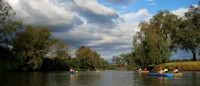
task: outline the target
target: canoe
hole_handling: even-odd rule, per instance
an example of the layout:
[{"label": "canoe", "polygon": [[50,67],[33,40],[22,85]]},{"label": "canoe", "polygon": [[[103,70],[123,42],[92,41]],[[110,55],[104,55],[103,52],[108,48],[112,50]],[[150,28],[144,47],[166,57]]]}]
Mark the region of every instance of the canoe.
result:
[{"label": "canoe", "polygon": [[161,73],[163,74],[155,73],[148,73],[148,76],[155,76],[168,77],[172,77],[173,75],[174,74],[168,73]]},{"label": "canoe", "polygon": [[173,76],[177,77],[182,76],[182,73],[173,73]]},{"label": "canoe", "polygon": [[75,74],[75,72],[69,72],[69,74]]},{"label": "canoe", "polygon": [[139,73],[149,73],[149,71],[140,71],[138,70]]}]

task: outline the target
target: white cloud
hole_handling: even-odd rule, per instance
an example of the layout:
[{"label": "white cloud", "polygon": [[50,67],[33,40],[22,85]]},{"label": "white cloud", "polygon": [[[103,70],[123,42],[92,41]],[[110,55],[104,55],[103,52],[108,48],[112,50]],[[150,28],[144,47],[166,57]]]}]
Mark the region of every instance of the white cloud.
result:
[{"label": "white cloud", "polygon": [[179,9],[171,11],[171,13],[175,14],[181,17],[185,15],[183,14],[188,11],[188,8],[179,8]]},{"label": "white cloud", "polygon": [[[56,0],[28,0],[30,1],[24,0],[8,0],[8,1],[16,12],[17,15],[16,16],[20,19],[26,24],[30,24],[47,25],[51,25],[64,24],[68,24],[75,19],[76,19],[76,13],[72,11],[66,9],[73,9],[73,7],[72,3],[61,3]],[[55,20],[57,21],[54,21]]]},{"label": "white cloud", "polygon": [[[16,16],[20,19],[26,24],[42,26],[46,26],[55,30],[50,30],[53,34],[52,38],[57,38],[71,45],[72,49],[76,49],[83,45],[91,47],[93,49],[97,50],[100,54],[106,58],[110,58],[113,56],[111,55],[127,52],[131,50],[132,44],[132,39],[134,34],[139,30],[138,25],[141,20],[145,20],[149,19],[152,15],[148,11],[147,9],[142,9],[137,12],[125,13],[125,14],[117,12],[116,10],[106,7],[100,4],[95,0],[73,0],[66,2],[60,2],[60,0],[8,0],[13,7],[17,14]],[[69,30],[64,30],[58,31],[60,28],[65,29]],[[118,16],[120,16],[120,19],[122,19],[125,21],[120,21]]]},{"label": "white cloud", "polygon": [[105,2],[113,4],[122,5],[126,5],[134,1],[135,0],[105,0]]},{"label": "white cloud", "polygon": [[[172,10],[171,13],[178,15],[180,17],[184,16],[184,13],[187,12],[188,12],[189,8],[178,8],[180,9]],[[198,5],[197,4],[193,4],[193,6],[198,7]]]},{"label": "white cloud", "polygon": [[98,4],[96,0],[75,0],[75,3],[80,7],[86,10],[89,10],[97,14],[106,16],[116,14],[115,10],[114,10],[110,8],[105,7],[102,5],[99,4],[99,2]]},{"label": "white cloud", "polygon": [[147,9],[142,9],[137,12],[135,14],[134,12],[125,14],[121,16],[125,21],[130,22],[140,22],[142,20],[147,20],[152,16],[148,11]]}]

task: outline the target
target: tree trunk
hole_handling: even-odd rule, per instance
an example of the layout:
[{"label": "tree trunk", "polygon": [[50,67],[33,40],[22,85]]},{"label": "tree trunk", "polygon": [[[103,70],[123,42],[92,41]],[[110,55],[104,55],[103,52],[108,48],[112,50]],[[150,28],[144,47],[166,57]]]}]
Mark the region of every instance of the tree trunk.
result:
[{"label": "tree trunk", "polygon": [[192,49],[193,59],[193,61],[196,61],[196,51],[195,50],[197,49]]}]

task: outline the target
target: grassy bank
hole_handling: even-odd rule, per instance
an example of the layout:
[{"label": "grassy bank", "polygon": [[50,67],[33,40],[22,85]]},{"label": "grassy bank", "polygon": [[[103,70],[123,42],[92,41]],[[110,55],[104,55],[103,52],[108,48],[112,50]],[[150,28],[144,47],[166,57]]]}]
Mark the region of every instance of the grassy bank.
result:
[{"label": "grassy bank", "polygon": [[200,71],[200,61],[188,61],[184,62],[173,62],[161,64],[156,67],[162,67],[163,68],[167,67],[169,70],[173,70],[175,68],[173,67],[178,67],[179,70],[184,71]]}]

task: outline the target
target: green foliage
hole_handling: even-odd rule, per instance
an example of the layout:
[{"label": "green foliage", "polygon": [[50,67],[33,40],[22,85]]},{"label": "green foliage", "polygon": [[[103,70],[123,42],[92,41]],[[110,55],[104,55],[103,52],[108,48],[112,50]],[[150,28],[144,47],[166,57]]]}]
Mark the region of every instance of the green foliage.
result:
[{"label": "green foliage", "polygon": [[134,64],[133,59],[131,55],[131,53],[123,53],[125,54],[116,55],[118,56],[113,56],[112,61],[114,64],[118,65],[118,67],[123,67],[129,65],[133,65]]},{"label": "green foliage", "polygon": [[14,36],[15,32],[20,28],[21,28],[21,22],[11,20],[14,18],[15,14],[15,13],[10,5],[4,0],[0,0],[0,71],[17,71],[21,65],[21,60],[17,58],[14,57],[16,56],[14,56],[10,46],[12,46],[12,43],[10,39]]},{"label": "green foliage", "polygon": [[180,20],[177,16],[173,14],[168,11],[160,11],[155,15],[154,15],[152,19],[151,18],[149,22],[142,21],[139,25],[141,29],[134,37],[133,44],[134,47],[133,52],[135,55],[134,60],[136,64],[142,67],[146,67],[149,65],[156,65],[165,62],[167,62],[171,54],[170,48],[173,44],[171,43],[171,39],[173,31],[176,29],[178,24],[179,24]]},{"label": "green foliage", "polygon": [[0,0],[0,40],[1,46],[5,46],[3,47],[8,48],[11,43],[10,39],[14,34],[17,30],[17,29],[21,28],[21,24],[22,26],[21,22],[11,20],[14,18],[15,14],[15,13],[12,8],[6,1],[2,0]]},{"label": "green foliage", "polygon": [[19,68],[21,65],[21,61],[18,59],[8,59],[4,60],[6,59],[2,60],[1,58],[0,63],[0,71],[19,71],[20,68]]},{"label": "green foliage", "polygon": [[117,65],[109,64],[107,67],[108,70],[115,70],[118,66]]},{"label": "green foliage", "polygon": [[191,50],[193,55],[193,61],[197,60],[196,59],[196,51],[200,46],[200,12],[199,8],[194,6],[190,6],[189,11],[185,13],[184,17],[179,17],[173,14],[168,11],[160,11],[155,15],[151,18],[149,22],[142,21],[139,25],[141,29],[134,37],[133,40],[133,47],[134,45],[133,51],[134,55],[133,59],[136,64],[142,67],[146,67],[149,65],[157,65],[161,63],[164,63],[168,61],[170,56],[171,56],[171,50],[176,50],[179,48],[189,50]]},{"label": "green foliage", "polygon": [[199,36],[200,32],[200,12],[198,7],[190,6],[189,11],[185,13],[185,14],[180,25],[179,24],[179,28],[177,28],[175,33],[173,37],[172,37],[174,44],[176,44],[180,46],[180,48],[188,50],[191,50],[193,55],[193,61],[197,60],[196,59],[196,48],[197,50],[199,46],[200,48],[200,34]]},{"label": "green foliage", "polygon": [[43,71],[56,71],[61,70],[59,71],[69,70],[70,69],[69,64],[70,66],[69,61],[65,60],[56,59],[44,58],[43,61],[41,69]]},{"label": "green foliage", "polygon": [[106,65],[107,67],[108,62],[101,58],[99,54],[95,51],[90,49],[89,47],[81,46],[75,53],[77,58],[80,59],[81,63],[81,64],[80,68],[87,69],[96,69],[94,68],[100,69],[105,68]]},{"label": "green foliage", "polygon": [[45,71],[51,70],[49,71],[56,70],[68,70],[69,68],[84,69],[92,69],[96,68],[100,69],[105,68],[108,66],[108,62],[106,61],[102,58],[100,56],[97,52],[86,47],[82,47],[78,49],[76,55],[79,58],[72,58],[71,60],[71,51],[69,47],[69,46],[58,40],[52,39],[50,39],[51,33],[45,28],[33,28],[32,26],[28,26],[23,29],[22,28],[22,23],[20,22],[15,21],[11,20],[14,18],[15,13],[10,5],[4,0],[0,0],[0,52],[0,71],[13,71],[17,70],[22,71],[29,71],[40,70],[40,69]]},{"label": "green foliage", "polygon": [[69,63],[68,66],[70,68],[72,68],[76,70],[85,69],[81,67],[82,65],[82,63],[79,58],[73,58],[69,60],[68,63]]},{"label": "green foliage", "polygon": [[30,26],[27,26],[25,30],[26,31],[18,32],[16,35],[12,40],[13,44],[13,49],[16,56],[21,58],[23,60],[23,64],[28,65],[30,69],[39,69],[41,67],[42,61],[43,56],[48,52],[49,47],[51,43],[49,43],[49,38],[51,34],[50,33],[47,29],[43,28],[34,28]]},{"label": "green foliage", "polygon": [[108,69],[115,69],[119,70],[117,69],[121,70],[126,68],[128,70],[133,70],[135,66],[136,68],[137,64],[135,64],[135,60],[139,61],[143,61],[144,60],[139,60],[139,58],[137,59],[135,59],[135,54],[134,53],[130,54],[132,53],[124,53],[116,56],[113,56],[112,60],[113,64],[116,64],[114,65],[110,65],[109,64]]},{"label": "green foliage", "polygon": [[51,57],[54,57],[61,60],[66,60],[71,58],[71,51],[69,47],[69,46],[62,42],[58,40],[52,40],[52,44],[51,42],[52,45],[50,47],[49,52],[51,52]]}]

